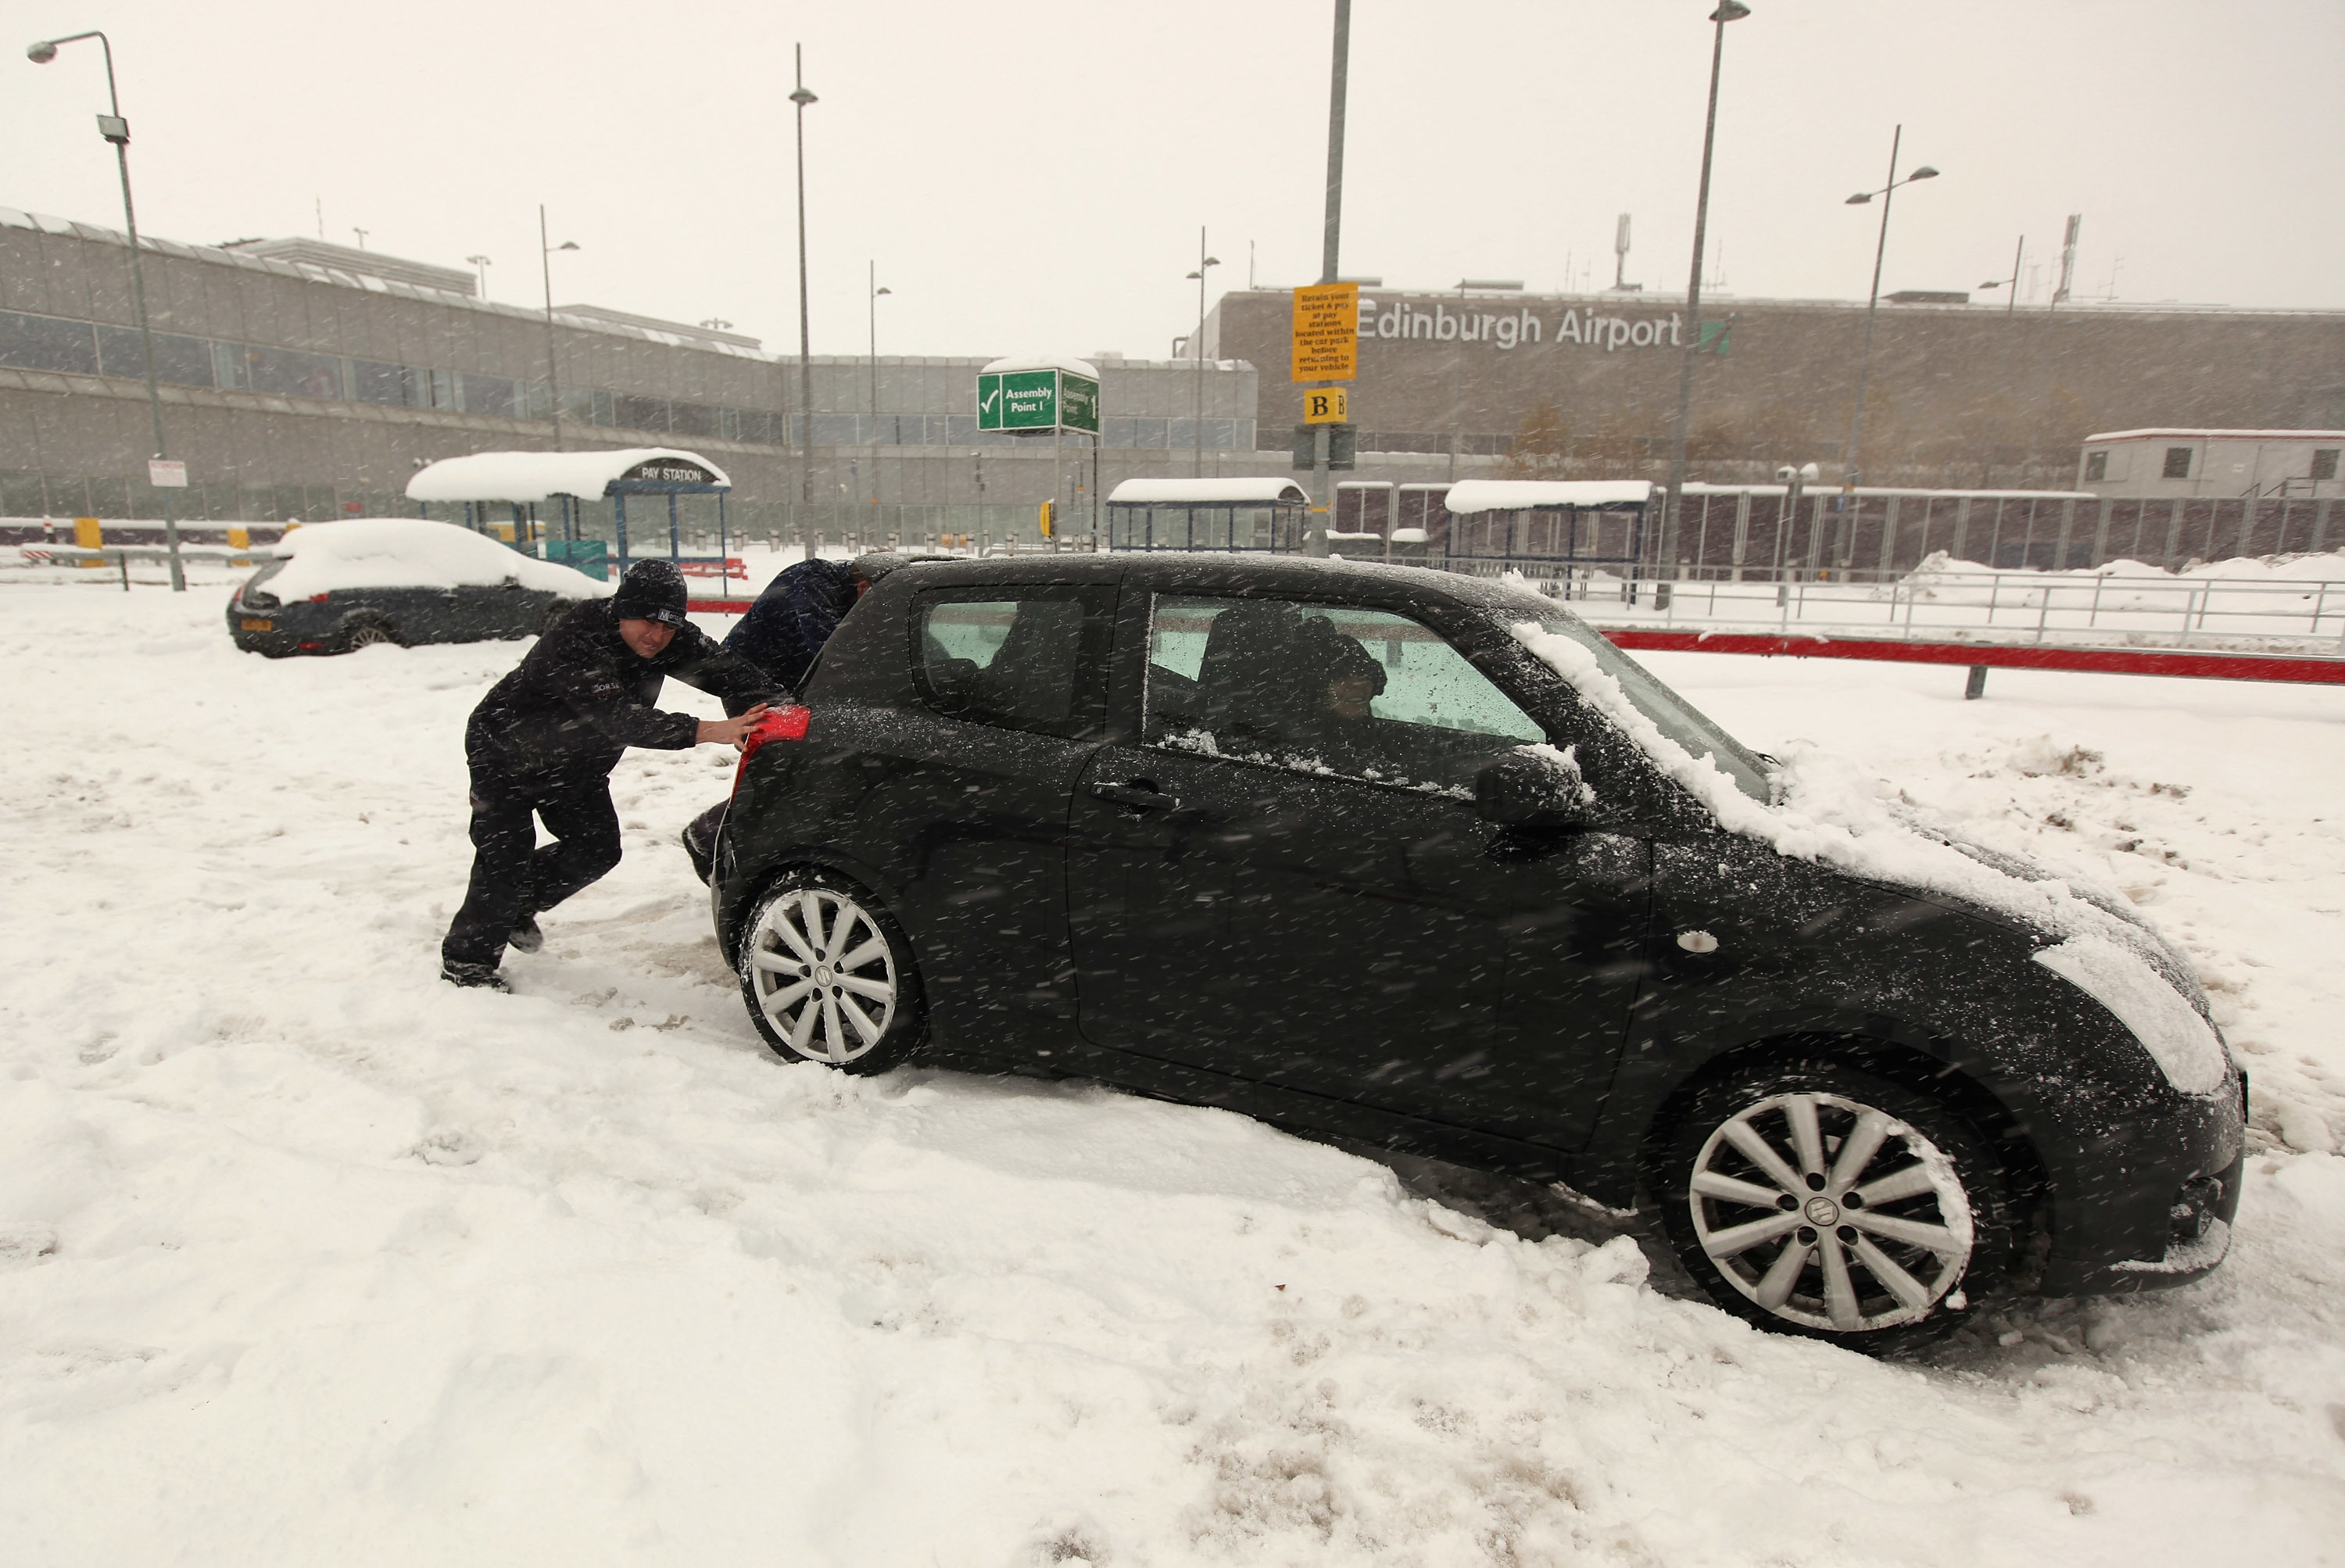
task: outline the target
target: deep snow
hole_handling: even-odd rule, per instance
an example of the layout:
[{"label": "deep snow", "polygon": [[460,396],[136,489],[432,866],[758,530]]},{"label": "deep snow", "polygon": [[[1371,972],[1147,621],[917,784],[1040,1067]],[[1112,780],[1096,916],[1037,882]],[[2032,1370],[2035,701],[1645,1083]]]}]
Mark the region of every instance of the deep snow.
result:
[{"label": "deep snow", "polygon": [[458,993],[434,981],[436,943],[464,873],[462,715],[526,645],[481,644],[272,663],[228,648],[217,588],[184,596],[84,585],[3,588],[6,985],[0,987],[0,1560],[13,1563],[2317,1563],[2345,1543],[2345,979],[2333,957],[2345,941],[2345,694],[2314,690],[1999,670],[1988,701],[1962,703],[1959,671],[1661,654],[1645,662],[1752,746],[1816,742],[1977,836],[2116,882],[2188,948],[2258,1092],[2248,1192],[2230,1262],[2209,1281],[2160,1297],[2036,1308],[1986,1321],[1922,1365],[1886,1365],[1782,1338],[1653,1290],[1633,1242],[1526,1241],[1406,1192],[1383,1166],[1230,1116],[1075,1086],[909,1071],[872,1083],[774,1061],[749,1030],[673,834],[728,784],[730,752],[632,753],[615,778],[629,857],[614,875],[547,917],[545,951],[508,960],[518,996]]}]

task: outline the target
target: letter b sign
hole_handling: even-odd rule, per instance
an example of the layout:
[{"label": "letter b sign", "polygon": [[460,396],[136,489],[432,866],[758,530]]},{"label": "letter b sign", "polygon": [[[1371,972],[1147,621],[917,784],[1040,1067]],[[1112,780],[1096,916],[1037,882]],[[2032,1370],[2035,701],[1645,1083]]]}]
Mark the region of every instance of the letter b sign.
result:
[{"label": "letter b sign", "polygon": [[1341,423],[1348,422],[1348,397],[1346,389],[1333,388],[1309,391],[1304,395],[1304,424]]}]

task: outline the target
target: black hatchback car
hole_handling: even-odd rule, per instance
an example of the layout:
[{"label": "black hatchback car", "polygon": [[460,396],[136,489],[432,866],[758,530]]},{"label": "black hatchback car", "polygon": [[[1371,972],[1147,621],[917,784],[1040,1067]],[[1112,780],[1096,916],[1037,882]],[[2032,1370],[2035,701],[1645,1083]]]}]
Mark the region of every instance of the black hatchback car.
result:
[{"label": "black hatchback car", "polygon": [[363,518],[305,526],[285,536],[276,559],[241,585],[227,608],[228,627],[238,648],[273,657],[343,653],[371,646],[512,639],[540,633],[579,600],[608,594],[612,589],[568,566],[524,555],[493,539],[451,524],[412,518]]},{"label": "black hatchback car", "polygon": [[1515,586],[1422,570],[1285,558],[1136,555],[917,565],[886,575],[840,625],[795,708],[778,712],[744,754],[711,881],[716,926],[757,1030],[783,1057],[875,1073],[924,1050],[974,1066],[1069,1074],[1573,1188],[1609,1207],[1657,1207],[1676,1251],[1720,1305],[1758,1324],[1873,1349],[1924,1339],[2003,1296],[2121,1291],[2188,1281],[2222,1260],[2239,1190],[2246,1090],[2185,963],[2126,907],[1914,823],[1852,838],[1771,799],[1788,782],[1556,603]]}]

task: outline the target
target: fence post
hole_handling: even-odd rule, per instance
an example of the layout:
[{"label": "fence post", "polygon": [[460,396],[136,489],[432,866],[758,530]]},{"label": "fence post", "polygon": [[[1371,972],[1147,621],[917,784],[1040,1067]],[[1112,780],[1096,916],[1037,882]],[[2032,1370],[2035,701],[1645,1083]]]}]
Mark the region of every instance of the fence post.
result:
[{"label": "fence post", "polygon": [[1964,693],[1964,700],[1978,700],[1984,697],[1988,667],[1982,665],[1969,666]]}]

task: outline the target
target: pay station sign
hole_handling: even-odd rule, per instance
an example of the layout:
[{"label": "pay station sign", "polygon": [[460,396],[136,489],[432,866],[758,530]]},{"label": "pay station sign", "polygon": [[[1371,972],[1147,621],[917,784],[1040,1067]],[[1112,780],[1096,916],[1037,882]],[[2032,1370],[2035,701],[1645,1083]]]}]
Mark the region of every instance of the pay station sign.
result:
[{"label": "pay station sign", "polygon": [[1355,282],[1306,286],[1293,290],[1292,329],[1292,380],[1300,382],[1352,380],[1357,377],[1358,308],[1359,287]]},{"label": "pay station sign", "polygon": [[1348,394],[1345,388],[1330,388],[1308,391],[1304,395],[1304,423],[1308,424],[1348,423]]}]

